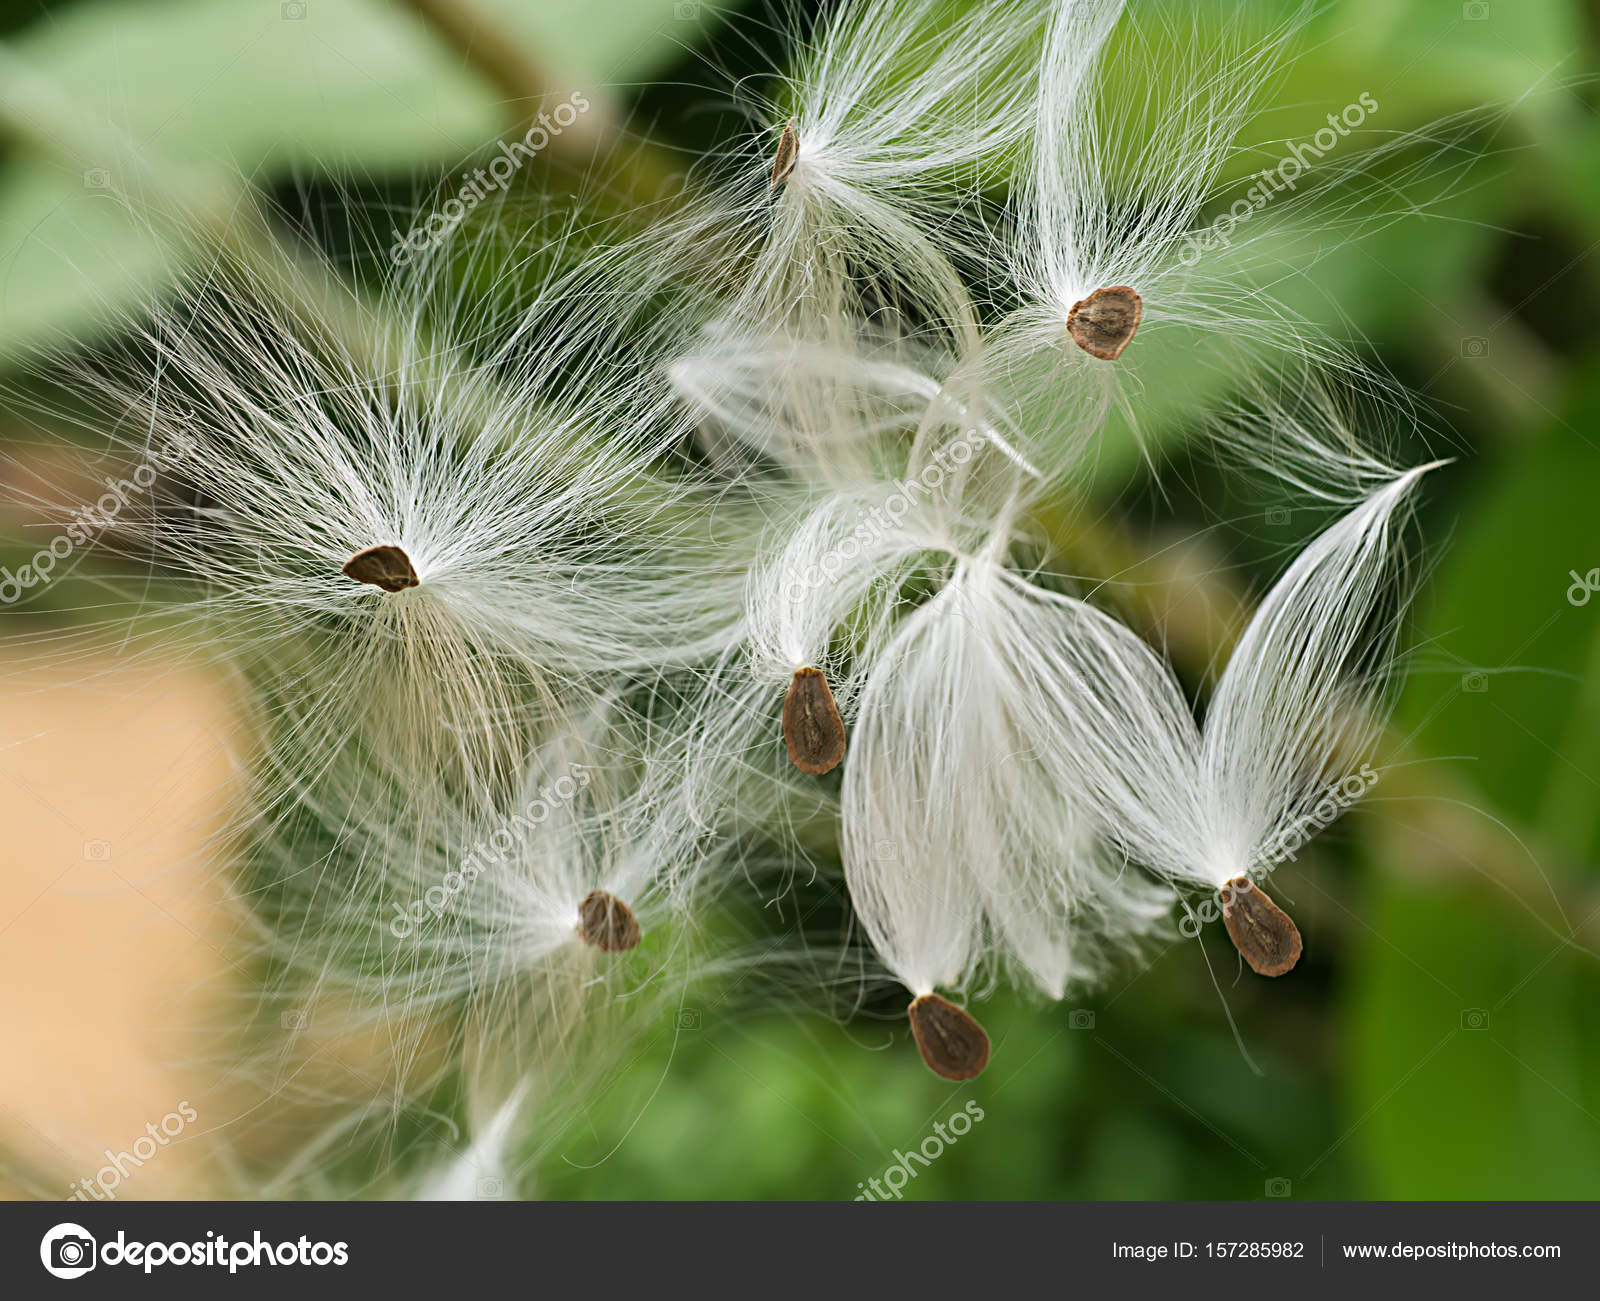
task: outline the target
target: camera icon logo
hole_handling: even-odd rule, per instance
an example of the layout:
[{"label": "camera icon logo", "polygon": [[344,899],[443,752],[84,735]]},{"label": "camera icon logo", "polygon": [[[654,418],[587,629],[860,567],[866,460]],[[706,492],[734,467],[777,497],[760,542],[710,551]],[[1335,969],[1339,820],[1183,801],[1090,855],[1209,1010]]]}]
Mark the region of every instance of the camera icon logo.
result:
[{"label": "camera icon logo", "polygon": [[476,1196],[480,1199],[498,1199],[503,1197],[504,1191],[502,1179],[494,1176],[484,1176],[477,1179],[476,1190]]},{"label": "camera icon logo", "polygon": [[1479,336],[1471,336],[1461,339],[1461,355],[1465,358],[1481,358],[1489,356],[1489,339]]},{"label": "camera icon logo", "polygon": [[83,847],[83,856],[86,861],[109,861],[111,857],[111,846],[109,842],[97,839],[85,841]]},{"label": "camera icon logo", "polygon": [[702,6],[697,0],[682,0],[674,6],[675,18],[681,21],[691,21],[699,18]]},{"label": "camera icon logo", "polygon": [[109,171],[105,168],[95,167],[86,170],[83,174],[83,184],[86,189],[103,190],[111,188],[111,179]]},{"label": "camera icon logo", "polygon": [[1490,15],[1490,6],[1487,0],[1465,0],[1462,11],[1464,21],[1486,21]]},{"label": "camera icon logo", "polygon": [[97,1262],[97,1245],[95,1239],[81,1225],[67,1222],[59,1224],[48,1230],[41,1241],[40,1254],[43,1267],[54,1277],[66,1279],[78,1278],[94,1269]]},{"label": "camera icon logo", "polygon": [[701,1028],[702,1019],[700,1010],[686,1008],[679,1011],[676,1018],[676,1028],[680,1030],[692,1030]]},{"label": "camera icon logo", "polygon": [[1462,688],[1463,692],[1478,694],[1486,693],[1488,689],[1488,679],[1487,674],[1480,672],[1474,672],[1462,676]]},{"label": "camera icon logo", "polygon": [[1462,1011],[1460,1017],[1460,1029],[1465,1030],[1485,1030],[1489,1027],[1490,1015],[1488,1009],[1474,1008],[1469,1008]]},{"label": "camera icon logo", "polygon": [[1290,514],[1289,509],[1282,507],[1271,507],[1266,512],[1266,521],[1269,526],[1283,526],[1289,522]]},{"label": "camera icon logo", "polygon": [[892,863],[899,861],[899,847],[896,841],[884,839],[873,842],[872,855],[876,861]]},{"label": "camera icon logo", "polygon": [[1069,1028],[1075,1030],[1091,1030],[1095,1028],[1096,1022],[1096,1015],[1094,1011],[1085,1009],[1075,1009],[1069,1013],[1068,1022]]},{"label": "camera icon logo", "polygon": [[1266,1180],[1265,1185],[1265,1197],[1270,1198],[1289,1198],[1292,1194],[1292,1184],[1290,1178],[1276,1177]]},{"label": "camera icon logo", "polygon": [[283,1030],[290,1031],[298,1031],[303,1030],[307,1027],[308,1019],[305,1010],[290,1010],[280,1013],[280,1025]]},{"label": "camera icon logo", "polygon": [[281,19],[285,21],[300,21],[306,19],[308,6],[305,0],[283,0],[280,9]]}]

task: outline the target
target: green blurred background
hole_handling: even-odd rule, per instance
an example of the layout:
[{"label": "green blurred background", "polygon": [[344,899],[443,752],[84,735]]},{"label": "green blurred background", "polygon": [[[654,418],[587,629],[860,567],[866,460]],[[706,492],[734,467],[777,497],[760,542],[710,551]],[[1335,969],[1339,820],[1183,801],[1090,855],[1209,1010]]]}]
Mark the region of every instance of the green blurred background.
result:
[{"label": "green blurred background", "polygon": [[[1573,0],[1334,0],[1317,8],[1252,137],[1264,166],[1365,90],[1380,102],[1371,143],[1489,103],[1510,108],[1466,138],[1486,156],[1426,217],[1387,223],[1360,241],[1331,240],[1283,292],[1416,393],[1436,452],[1460,458],[1429,481],[1422,521],[1425,573],[1386,775],[1372,796],[1273,878],[1306,938],[1306,958],[1289,979],[1243,977],[1215,927],[1083,1000],[1045,1007],[996,995],[980,1009],[996,1045],[991,1069],[959,1090],[926,1072],[904,1034],[903,994],[876,993],[846,1019],[822,997],[791,996],[779,1012],[737,985],[698,991],[542,1161],[532,1187],[555,1198],[849,1198],[971,1100],[984,1117],[904,1189],[908,1198],[1586,1198],[1600,1193],[1600,600],[1570,601],[1574,579],[1600,567],[1600,146],[1592,81],[1600,5]],[[491,74],[403,3],[378,0],[0,0],[0,371],[7,385],[38,392],[23,363],[40,344],[95,340],[109,316],[158,283],[173,254],[113,194],[131,191],[158,206],[236,204],[242,176],[277,203],[321,213],[322,229],[391,231],[419,191],[444,183],[515,118]],[[620,114],[686,160],[738,127],[728,81],[784,53],[781,25],[697,0],[475,0],[494,30],[560,87],[611,87]],[[1316,522],[1288,501],[1231,513],[1178,423],[1163,435],[1163,494],[1126,464],[1103,489],[1101,555],[1153,590],[1173,652],[1214,643]],[[0,1131],[19,1166],[15,1195],[55,1195],[57,1159],[75,1126],[98,1151],[92,1108],[52,1119],[42,1098],[0,1075]],[[0,563],[20,564],[33,521],[22,508],[60,431],[16,401],[0,409],[7,505],[0,509]],[[94,558],[25,611],[0,612],[0,634],[69,626],[95,580]],[[823,881],[790,900],[822,930],[838,918],[838,893]],[[30,778],[0,745],[0,787]],[[1228,22],[1235,6],[1196,0],[1207,21]],[[167,1193],[205,1193],[175,1174]]]}]

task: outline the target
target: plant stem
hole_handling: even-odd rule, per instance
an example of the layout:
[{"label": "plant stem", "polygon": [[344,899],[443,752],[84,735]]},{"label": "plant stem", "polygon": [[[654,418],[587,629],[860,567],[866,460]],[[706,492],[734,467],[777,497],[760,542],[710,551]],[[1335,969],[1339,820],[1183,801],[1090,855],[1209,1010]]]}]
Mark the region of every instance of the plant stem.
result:
[{"label": "plant stem", "polygon": [[[580,88],[566,84],[491,13],[474,0],[396,0],[417,16],[439,40],[455,51],[503,96],[512,128],[519,133],[532,128],[544,104]],[[680,187],[674,183],[683,170],[669,152],[642,139],[628,135],[626,110],[607,89],[583,87],[589,108],[560,131],[546,131],[551,161],[584,174],[598,159],[607,163],[594,178],[618,200],[639,208],[670,200]]]}]

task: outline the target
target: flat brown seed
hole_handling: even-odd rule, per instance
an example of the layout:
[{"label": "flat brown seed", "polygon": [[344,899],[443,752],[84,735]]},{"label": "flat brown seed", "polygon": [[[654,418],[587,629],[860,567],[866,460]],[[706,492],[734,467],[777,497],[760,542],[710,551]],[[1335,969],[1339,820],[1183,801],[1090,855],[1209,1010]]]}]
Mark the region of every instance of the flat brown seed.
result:
[{"label": "flat brown seed", "polygon": [[617,952],[635,948],[641,941],[641,931],[638,921],[629,907],[610,893],[602,890],[595,890],[586,896],[579,906],[579,934],[588,943],[605,952]]},{"label": "flat brown seed", "polygon": [[987,1065],[990,1048],[988,1035],[974,1018],[939,995],[930,993],[918,997],[909,1005],[908,1013],[914,1038],[925,1062],[934,1073],[950,1081],[962,1081],[976,1077]]},{"label": "flat brown seed", "polygon": [[1132,340],[1142,318],[1142,298],[1129,286],[1113,286],[1098,289],[1074,305],[1068,313],[1067,328],[1074,342],[1088,354],[1102,360],[1116,360]]},{"label": "flat brown seed", "polygon": [[774,189],[788,179],[794,168],[798,156],[799,142],[794,123],[792,119],[783,127],[778,144],[771,176],[770,188]]},{"label": "flat brown seed", "polygon": [[350,558],[342,567],[342,572],[356,581],[377,586],[390,593],[420,586],[420,580],[406,552],[397,545],[380,545],[363,550]]},{"label": "flat brown seed", "polygon": [[785,699],[782,717],[783,732],[789,758],[796,768],[810,776],[828,773],[842,761],[846,747],[846,734],[844,725],[825,675],[815,667],[805,667],[796,672]]},{"label": "flat brown seed", "polygon": [[1276,977],[1285,974],[1295,966],[1302,953],[1302,939],[1292,919],[1266,895],[1262,889],[1243,876],[1228,883],[1225,888],[1224,923],[1231,941],[1252,969],[1263,976]]}]

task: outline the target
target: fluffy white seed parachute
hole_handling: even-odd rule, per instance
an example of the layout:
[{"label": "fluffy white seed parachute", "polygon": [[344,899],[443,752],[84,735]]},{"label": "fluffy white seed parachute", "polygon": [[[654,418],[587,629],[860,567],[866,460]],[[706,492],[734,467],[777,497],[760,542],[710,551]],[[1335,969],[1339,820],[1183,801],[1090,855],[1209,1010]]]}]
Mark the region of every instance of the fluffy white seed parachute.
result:
[{"label": "fluffy white seed parachute", "polygon": [[[1014,484],[1020,473],[1014,452],[993,423],[973,423],[967,408],[929,372],[940,367],[942,354],[882,331],[863,332],[852,347],[775,338],[742,346],[723,336],[670,367],[674,381],[716,427],[719,445],[745,449],[734,460],[764,473],[775,488],[771,505],[790,503],[772,530],[773,543],[746,577],[742,642],[713,673],[692,740],[689,786],[696,819],[708,820],[727,772],[759,767],[774,734],[772,703],[788,688],[783,728],[791,759],[801,771],[818,774],[835,768],[845,752],[842,737],[860,683],[886,637],[909,584],[942,581],[956,556],[979,549],[1000,527],[984,490],[994,484]],[[794,727],[797,693],[815,694],[830,717],[817,754],[807,755]]]},{"label": "fluffy white seed parachute", "polygon": [[[262,1005],[327,1008],[392,1045],[379,1087],[327,1088],[327,1125],[279,1174],[302,1189],[327,1153],[451,1093],[464,1128],[393,1182],[416,1196],[461,1196],[484,1181],[514,1181],[595,1080],[689,983],[739,961],[703,939],[705,913],[761,852],[840,858],[857,914],[883,965],[911,991],[910,1024],[928,1065],[954,1081],[984,1069],[990,1045],[978,1022],[939,994],[980,994],[1002,976],[1052,999],[1095,981],[1161,929],[1180,892],[1224,889],[1229,933],[1256,971],[1281,975],[1299,955],[1299,933],[1256,884],[1308,834],[1379,728],[1404,598],[1402,537],[1421,468],[1398,474],[1314,401],[1298,413],[1267,400],[1229,412],[1220,439],[1303,495],[1346,512],[1292,563],[1251,619],[1199,724],[1168,664],[1115,618],[1016,570],[1028,512],[1049,488],[1093,469],[1093,441],[1114,410],[1134,422],[1157,401],[1209,410],[1177,363],[1205,355],[1235,395],[1269,359],[1292,390],[1352,363],[1262,290],[1290,197],[1254,208],[1230,238],[1196,243],[1287,34],[1239,38],[1232,15],[1094,0],[994,0],[953,14],[943,0],[841,0],[758,111],[760,130],[710,183],[693,182],[649,230],[597,221],[576,258],[562,236],[505,251],[464,230],[435,254],[409,258],[372,306],[336,291],[318,307],[255,262],[212,254],[145,323],[74,373],[120,444],[168,478],[149,525],[154,553],[199,646],[241,668],[257,712],[256,799],[235,834],[268,974]],[[1017,166],[1018,214],[997,239],[981,239],[976,196]]]},{"label": "fluffy white seed parachute", "polygon": [[[797,786],[788,779],[797,768],[813,777],[835,769],[846,756],[848,729],[871,647],[883,642],[906,585],[948,563],[949,534],[937,527],[937,511],[923,498],[916,509],[900,514],[899,489],[892,485],[816,495],[796,519],[774,531],[775,544],[747,575],[742,641],[717,662],[695,690],[680,762],[670,770],[694,824],[707,828],[762,824],[781,807],[790,820],[828,815],[832,797],[810,781]],[[809,691],[828,716],[822,721],[833,730],[811,744],[796,731],[794,697]]]},{"label": "fluffy white seed parachute", "polygon": [[[664,379],[640,372],[608,321],[564,308],[559,330],[544,328],[556,307],[537,300],[521,319],[502,320],[492,295],[469,307],[429,261],[403,267],[374,309],[346,299],[350,321],[317,319],[268,276],[225,258],[194,274],[151,318],[122,359],[80,374],[135,449],[168,469],[181,492],[153,522],[153,545],[162,576],[177,581],[202,638],[245,663],[262,691],[335,749],[354,728],[399,763],[517,761],[495,731],[524,714],[561,714],[567,694],[616,674],[653,672],[713,655],[729,643],[743,567],[736,509],[711,510],[713,495],[672,453],[685,436],[681,404]],[[468,267],[489,255],[468,246]]]},{"label": "fluffy white seed parachute", "polygon": [[[1002,412],[987,402],[975,374],[974,353],[936,343],[929,335],[917,339],[894,327],[902,322],[880,320],[876,323],[837,324],[829,341],[810,340],[790,333],[740,336],[725,324],[712,326],[666,369],[670,383],[701,418],[699,435],[708,452],[732,472],[777,467],[810,491],[851,492],[924,474],[929,462],[959,458],[958,483],[931,485],[946,504],[942,517],[954,517],[972,494],[973,480],[993,480],[1006,500],[1019,473],[1038,480],[1042,475],[1020,453]],[[1010,468],[983,464],[964,468],[983,452],[997,454]]]},{"label": "fluffy white seed parachute", "polygon": [[948,221],[955,200],[998,163],[1026,128],[1025,104],[1045,9],[1034,0],[999,0],[954,19],[939,0],[859,0],[845,6],[804,51],[768,119],[778,141],[789,139],[787,169],[773,171],[771,183],[780,188],[740,315],[760,322],[801,308],[814,321],[833,319],[860,300],[863,284],[874,288],[884,303],[909,305],[937,321],[960,322],[968,315],[965,293],[930,232]]},{"label": "fluffy white seed parachute", "polygon": [[[1326,163],[1279,150],[1292,165],[1233,180],[1244,153],[1236,142],[1282,68],[1295,21],[1250,38],[1251,13],[1157,2],[1125,8],[1123,0],[1065,0],[1055,9],[1028,133],[1017,213],[1002,242],[1019,305],[996,330],[983,365],[1031,433],[1037,457],[1058,475],[1077,476],[1093,467],[1092,438],[1113,414],[1137,439],[1161,419],[1187,418],[1263,367],[1298,368],[1355,379],[1360,370],[1347,350],[1285,305],[1281,287],[1322,254],[1333,225],[1346,217],[1349,238],[1361,233],[1355,196],[1328,197],[1378,171],[1394,149],[1364,150],[1348,137],[1380,106],[1367,94],[1347,109],[1336,131],[1319,116],[1306,126],[1337,141]],[[1327,199],[1306,225],[1305,209],[1317,194]],[[1387,196],[1389,207],[1404,206],[1397,188]],[[1382,223],[1381,213],[1367,213],[1367,229]]]},{"label": "fluffy white seed parachute", "polygon": [[1107,960],[1151,930],[1170,905],[1168,891],[1107,859],[1078,800],[1063,742],[1077,702],[1033,648],[1053,634],[1054,610],[1042,594],[989,559],[963,560],[940,593],[907,617],[876,658],[862,695],[844,794],[843,846],[846,875],[858,914],[884,962],[918,997],[942,988],[962,990],[983,961],[999,954],[1019,980],[1054,998],[1103,974]]},{"label": "fluffy white seed parachute", "polygon": [[1326,823],[1318,810],[1367,752],[1383,720],[1382,702],[1403,602],[1402,539],[1405,510],[1426,466],[1401,473],[1317,537],[1272,587],[1236,646],[1199,727],[1169,667],[1146,644],[1113,619],[1081,601],[1041,595],[1054,611],[1054,636],[1039,638],[1032,648],[1047,675],[1074,701],[1061,715],[1066,778],[1081,792],[1099,828],[1126,856],[1182,886],[1217,889],[1268,874],[1280,858]]},{"label": "fluffy white seed parachute", "polygon": [[[571,1122],[642,1039],[672,1025],[667,1008],[696,979],[717,971],[730,950],[708,944],[699,921],[725,875],[710,862],[695,828],[674,817],[674,809],[646,806],[643,774],[659,761],[646,726],[624,702],[612,699],[566,729],[533,736],[520,790],[507,796],[491,772],[464,784],[456,774],[385,770],[368,750],[348,749],[299,791],[293,814],[256,828],[243,875],[254,884],[271,1006],[304,1009],[321,1029],[337,1021],[348,1038],[380,1037],[387,1046],[383,1065],[355,1082],[367,1091],[362,1106],[327,1082],[268,1076],[270,1087],[320,1129],[313,1148],[284,1164],[277,1177],[300,1189],[328,1143],[382,1142],[398,1120],[424,1111],[440,1091],[461,1097],[466,1139],[452,1125],[431,1121],[426,1173],[405,1184],[402,1167],[387,1174],[418,1196],[454,1196],[486,1179],[523,1187],[522,1170],[550,1146],[571,1139]],[[269,1073],[274,1062],[246,1063]]]},{"label": "fluffy white seed parachute", "polygon": [[283,927],[291,943],[277,960],[312,971],[335,971],[354,953],[384,955],[389,992],[404,971],[414,975],[411,1003],[451,1002],[567,958],[585,946],[610,954],[633,950],[654,925],[690,908],[702,880],[703,855],[698,832],[671,809],[646,804],[644,773],[680,744],[674,735],[650,739],[647,724],[616,700],[608,699],[566,725],[527,735],[527,755],[518,784],[508,789],[493,769],[470,775],[385,766],[371,748],[350,748],[296,790],[295,818],[257,831],[256,860],[272,886],[281,922],[293,915],[307,923]]},{"label": "fluffy white seed parachute", "polygon": [[794,32],[798,54],[773,93],[752,106],[762,125],[737,155],[729,174],[689,187],[672,216],[626,256],[628,284],[672,282],[684,311],[750,331],[793,330],[816,342],[874,313],[891,312],[924,326],[971,333],[977,324],[974,303],[949,254],[971,247],[969,200],[997,171],[1030,124],[1028,110],[1048,8],[1041,0],[995,0],[962,14],[939,0],[843,0],[812,34]]},{"label": "fluffy white seed parachute", "polygon": [[940,382],[932,376],[937,356],[904,339],[862,326],[852,338],[821,342],[783,333],[740,336],[727,323],[710,327],[666,369],[671,385],[700,417],[699,436],[708,454],[731,473],[778,469],[811,491],[847,491],[901,477],[906,470],[906,437],[939,394]]}]

